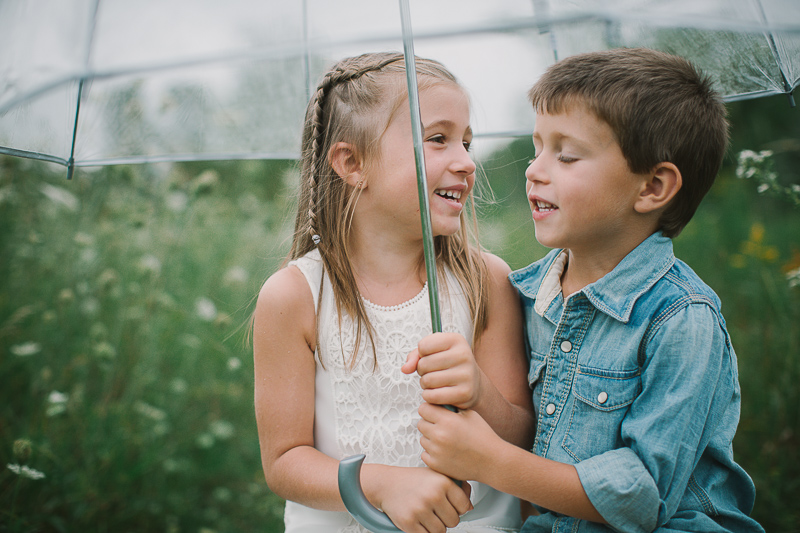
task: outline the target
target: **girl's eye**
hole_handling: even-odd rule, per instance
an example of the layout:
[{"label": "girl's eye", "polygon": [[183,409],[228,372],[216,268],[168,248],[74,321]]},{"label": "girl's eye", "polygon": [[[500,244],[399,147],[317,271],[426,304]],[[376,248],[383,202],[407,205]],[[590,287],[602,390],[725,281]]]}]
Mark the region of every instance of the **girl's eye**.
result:
[{"label": "girl's eye", "polygon": [[465,150],[469,152],[471,147],[471,141],[465,141],[462,143],[465,149]]},{"label": "girl's eye", "polygon": [[444,136],[440,134],[439,134],[429,137],[428,140],[429,142],[433,142],[441,144],[443,144],[446,140]]}]

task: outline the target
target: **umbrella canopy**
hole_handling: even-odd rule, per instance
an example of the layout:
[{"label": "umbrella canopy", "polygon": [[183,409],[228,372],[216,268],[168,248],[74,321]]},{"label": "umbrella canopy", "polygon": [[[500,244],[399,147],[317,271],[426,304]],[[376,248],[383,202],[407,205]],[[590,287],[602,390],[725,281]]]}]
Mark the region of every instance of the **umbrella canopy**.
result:
[{"label": "umbrella canopy", "polygon": [[[346,2],[251,0],[138,0],[3,0],[0,4],[0,153],[43,159],[70,167],[183,160],[297,157],[305,104],[319,77],[334,60],[366,51],[404,49],[397,0],[350,0]],[[579,52],[625,46],[647,46],[687,57],[713,76],[720,91],[730,100],[791,92],[800,81],[800,8],[796,0],[580,0],[439,0],[435,2],[409,0],[416,54],[442,61],[459,77],[474,99],[474,126],[480,154],[481,140],[530,134],[534,120],[524,95],[540,73],[557,59]]]}]

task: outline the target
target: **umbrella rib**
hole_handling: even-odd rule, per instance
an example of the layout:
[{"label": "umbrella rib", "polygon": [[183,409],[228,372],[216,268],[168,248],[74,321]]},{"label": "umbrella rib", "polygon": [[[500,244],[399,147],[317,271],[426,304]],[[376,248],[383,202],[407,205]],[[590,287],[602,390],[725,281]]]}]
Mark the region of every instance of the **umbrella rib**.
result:
[{"label": "umbrella rib", "polygon": [[67,166],[68,162],[66,159],[53,155],[30,151],[23,150],[0,146],[0,154],[37,160],[58,164],[63,166]]},{"label": "umbrella rib", "polygon": [[[785,93],[788,97],[790,106],[795,108],[795,102],[792,93],[794,89],[787,78],[785,67],[778,51],[775,39],[774,34],[771,30],[766,30],[764,34],[769,46],[770,50],[777,65],[782,79]],[[762,22],[768,26],[768,22],[764,8],[761,0],[754,0],[759,12]]]}]

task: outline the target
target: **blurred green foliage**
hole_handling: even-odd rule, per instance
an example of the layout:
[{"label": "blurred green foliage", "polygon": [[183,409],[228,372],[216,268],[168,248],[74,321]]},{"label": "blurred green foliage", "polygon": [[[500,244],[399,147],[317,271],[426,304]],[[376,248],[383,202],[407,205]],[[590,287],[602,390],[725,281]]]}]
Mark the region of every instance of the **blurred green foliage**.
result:
[{"label": "blurred green foliage", "polygon": [[[281,264],[291,238],[297,170],[293,161],[206,162],[78,170],[73,181],[64,181],[64,169],[7,157],[0,159],[0,385],[0,531],[167,531],[171,532],[282,531],[282,503],[263,482],[252,398],[252,358],[246,335],[255,297],[263,280]],[[756,481],[758,493],[754,515],[770,531],[794,531],[800,521],[800,386],[800,287],[790,288],[786,273],[800,266],[800,211],[779,199],[758,194],[754,182],[734,178],[736,155],[741,150],[774,150],[776,173],[788,183],[800,182],[800,112],[778,97],[731,105],[732,147],[723,172],[693,221],[675,241],[676,251],[719,293],[739,359],[743,399],[742,419],[735,443],[736,458]],[[530,139],[518,139],[482,161],[496,200],[481,202],[481,243],[517,269],[543,256],[546,250],[536,243],[524,190],[524,170],[532,153]]]}]

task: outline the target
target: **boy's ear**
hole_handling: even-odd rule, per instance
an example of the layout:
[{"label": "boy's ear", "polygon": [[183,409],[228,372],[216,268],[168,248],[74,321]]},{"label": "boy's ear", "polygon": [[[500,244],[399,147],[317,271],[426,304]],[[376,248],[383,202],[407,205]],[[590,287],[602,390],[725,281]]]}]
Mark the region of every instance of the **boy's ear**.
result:
[{"label": "boy's ear", "polygon": [[350,143],[342,142],[337,142],[331,148],[328,154],[328,158],[332,168],[347,184],[362,189],[367,186],[363,179],[363,167],[362,160],[355,146]]},{"label": "boy's ear", "polygon": [[652,212],[665,207],[675,196],[682,186],[682,176],[680,171],[674,163],[666,162],[661,162],[649,173],[642,183],[639,195],[633,208],[638,212],[643,214]]}]

